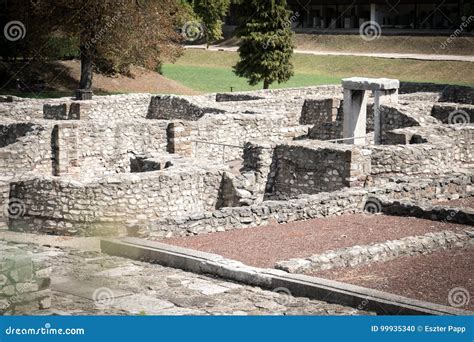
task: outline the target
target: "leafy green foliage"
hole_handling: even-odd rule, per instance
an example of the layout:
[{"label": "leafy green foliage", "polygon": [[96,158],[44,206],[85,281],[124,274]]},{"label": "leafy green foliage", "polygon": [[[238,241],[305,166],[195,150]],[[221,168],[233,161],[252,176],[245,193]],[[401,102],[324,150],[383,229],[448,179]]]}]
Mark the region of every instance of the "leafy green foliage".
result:
[{"label": "leafy green foliage", "polygon": [[127,75],[132,64],[154,70],[164,60],[175,60],[182,52],[182,38],[176,29],[182,24],[184,11],[179,0],[103,0],[99,1],[81,0],[42,0],[28,1],[23,0],[13,3],[9,8],[13,16],[27,25],[27,36],[22,42],[26,47],[27,54],[36,58],[49,58],[48,50],[51,46],[51,37],[62,37],[75,42],[80,53],[82,68],[81,87],[91,88],[92,76],[92,70],[102,74],[109,75],[118,73]]},{"label": "leafy green foliage", "polygon": [[268,88],[270,84],[276,82],[280,83],[288,81],[294,75],[293,65],[291,61],[294,46],[292,41],[293,33],[291,29],[290,12],[286,7],[286,0],[269,0],[265,1],[251,0],[240,0],[240,6],[243,15],[240,24],[237,30],[237,35],[241,40],[241,45],[239,49],[240,61],[234,66],[234,71],[238,76],[247,78],[250,85],[255,85],[262,81],[264,82],[264,89]]},{"label": "leafy green foliage", "polygon": [[206,42],[210,43],[214,41],[218,40],[222,38],[222,26],[223,22],[222,19],[226,14],[229,8],[230,4],[230,0],[193,0],[193,7],[195,12],[200,18],[205,27],[204,33],[206,40]]}]

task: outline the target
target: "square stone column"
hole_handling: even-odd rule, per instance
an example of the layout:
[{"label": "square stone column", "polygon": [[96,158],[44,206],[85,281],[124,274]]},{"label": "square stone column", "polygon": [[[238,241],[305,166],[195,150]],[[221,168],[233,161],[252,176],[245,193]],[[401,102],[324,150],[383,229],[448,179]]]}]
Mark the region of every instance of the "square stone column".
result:
[{"label": "square stone column", "polygon": [[352,138],[347,140],[343,143],[359,145],[365,145],[367,107],[368,95],[368,91],[362,90],[344,89],[344,97],[343,110],[344,114],[343,123],[343,139]]},{"label": "square stone column", "polygon": [[380,106],[384,104],[398,104],[398,89],[391,89],[389,90],[375,90],[374,93],[374,140],[375,144],[380,144],[381,142],[382,127],[381,120],[380,110]]},{"label": "square stone column", "polygon": [[344,91],[344,111],[343,138],[348,139],[344,141],[349,144],[353,144],[362,145],[366,143],[366,138],[349,139],[353,137],[365,137],[367,133],[366,130],[366,119],[367,91],[373,91],[375,96],[375,102],[374,107],[375,111],[374,124],[374,132],[376,144],[380,143],[381,137],[382,121],[380,115],[380,105],[389,103],[396,104],[398,100],[399,81],[394,79],[353,77],[341,80]]}]

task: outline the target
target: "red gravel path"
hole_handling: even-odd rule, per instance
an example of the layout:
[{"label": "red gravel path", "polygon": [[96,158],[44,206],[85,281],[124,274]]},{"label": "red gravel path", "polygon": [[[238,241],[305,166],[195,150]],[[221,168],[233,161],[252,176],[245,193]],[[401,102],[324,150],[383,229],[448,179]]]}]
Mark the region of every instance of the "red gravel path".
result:
[{"label": "red gravel path", "polygon": [[474,246],[467,250],[457,249],[430,254],[408,257],[402,257],[391,261],[362,265],[352,268],[342,268],[317,272],[313,274],[315,276],[367,287],[408,297],[449,306],[448,297],[450,290],[459,287],[466,289],[469,293],[471,298],[468,304],[459,308],[467,310],[474,310],[474,274],[472,266],[474,262]]},{"label": "red gravel path", "polygon": [[461,199],[446,201],[434,201],[433,203],[436,205],[445,205],[459,207],[466,208],[470,208],[474,209],[474,197],[469,197]]},{"label": "red gravel path", "polygon": [[378,215],[350,214],[334,217],[289,223],[280,225],[276,224],[268,226],[234,230],[191,237],[167,239],[165,243],[217,254],[240,261],[248,265],[260,267],[274,267],[276,262],[296,258],[307,257],[327,250],[390,240],[444,230],[456,230],[465,228],[465,226],[407,217],[401,217]]}]

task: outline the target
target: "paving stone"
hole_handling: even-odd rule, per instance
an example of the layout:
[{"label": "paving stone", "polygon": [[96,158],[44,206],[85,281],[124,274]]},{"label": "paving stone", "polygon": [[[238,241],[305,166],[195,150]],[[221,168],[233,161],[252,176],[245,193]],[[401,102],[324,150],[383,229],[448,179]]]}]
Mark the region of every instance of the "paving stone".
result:
[{"label": "paving stone", "polygon": [[141,294],[132,295],[123,297],[113,298],[110,305],[106,308],[113,308],[126,311],[132,314],[140,314],[153,315],[164,310],[175,306],[171,302],[159,299]]}]

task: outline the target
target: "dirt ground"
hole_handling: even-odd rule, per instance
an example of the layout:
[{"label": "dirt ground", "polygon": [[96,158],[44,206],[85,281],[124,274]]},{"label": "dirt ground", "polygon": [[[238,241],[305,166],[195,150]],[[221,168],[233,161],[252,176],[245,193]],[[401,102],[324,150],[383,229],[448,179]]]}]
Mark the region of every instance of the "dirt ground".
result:
[{"label": "dirt ground", "polygon": [[[350,268],[342,268],[323,271],[312,274],[314,276],[330,279],[371,288],[404,296],[449,306],[450,291],[453,291],[451,295],[451,301],[461,309],[474,310],[474,299],[469,297],[474,296],[474,273],[472,267],[474,260],[474,246],[469,249],[460,249],[438,252],[426,255],[402,257],[388,262],[382,262]],[[467,303],[461,306],[463,302]]]},{"label": "dirt ground", "polygon": [[165,243],[217,254],[240,261],[248,265],[260,267],[274,267],[276,262],[296,258],[308,257],[328,250],[391,240],[409,236],[421,235],[431,232],[447,230],[455,231],[466,228],[462,225],[405,217],[378,215],[350,214],[341,216],[273,225],[215,233],[192,237],[167,239]]},{"label": "dirt ground", "polygon": [[[52,61],[45,64],[31,65],[25,66],[24,62],[8,63],[3,63],[0,73],[4,77],[9,80],[2,90],[15,89],[18,78],[24,86],[28,88],[34,88],[34,84],[41,80],[46,84],[46,91],[55,91],[60,92],[69,91],[73,91],[78,88],[80,76],[80,63],[77,59],[67,61]],[[168,79],[157,72],[152,71],[139,67],[132,67],[131,72],[133,77],[128,77],[119,75],[110,77],[101,75],[94,73],[93,78],[93,90],[97,92],[114,93],[126,93],[130,92],[141,93],[169,93],[185,95],[193,95],[198,93],[176,81]],[[36,93],[41,93],[41,90],[32,89]],[[9,77],[12,72],[15,77]],[[4,69],[8,65],[8,70]],[[14,71],[19,70],[18,74]]]}]

